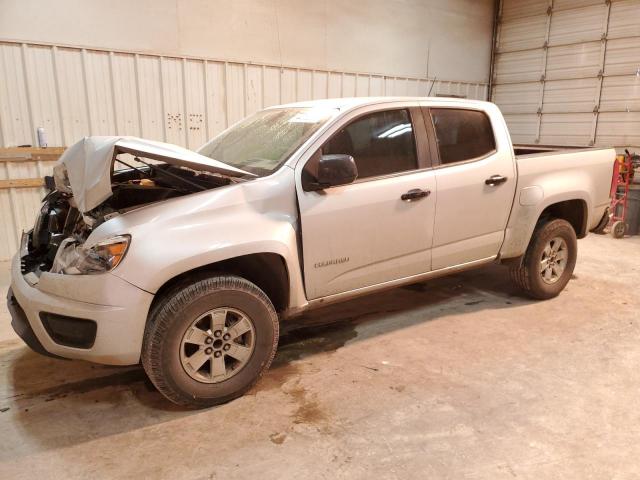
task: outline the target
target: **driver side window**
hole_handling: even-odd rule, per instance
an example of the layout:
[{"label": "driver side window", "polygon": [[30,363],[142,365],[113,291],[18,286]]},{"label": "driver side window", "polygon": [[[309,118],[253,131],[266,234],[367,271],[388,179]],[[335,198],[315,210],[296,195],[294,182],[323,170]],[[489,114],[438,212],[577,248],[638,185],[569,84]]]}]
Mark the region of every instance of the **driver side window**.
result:
[{"label": "driver side window", "polygon": [[[357,167],[359,179],[381,176],[406,171],[413,170],[418,168],[415,140],[411,118],[408,109],[395,109],[376,112],[362,116],[353,121],[334,134],[321,148],[321,155],[340,154],[347,154],[353,157]],[[320,155],[315,155],[308,162],[310,173],[315,171]]]}]

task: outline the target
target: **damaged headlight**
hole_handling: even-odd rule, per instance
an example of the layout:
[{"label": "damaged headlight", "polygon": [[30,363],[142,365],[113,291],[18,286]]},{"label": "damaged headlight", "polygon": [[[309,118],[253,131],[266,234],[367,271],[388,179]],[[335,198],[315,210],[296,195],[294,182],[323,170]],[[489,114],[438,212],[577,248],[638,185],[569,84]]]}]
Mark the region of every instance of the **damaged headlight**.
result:
[{"label": "damaged headlight", "polygon": [[51,273],[77,274],[97,274],[107,272],[113,269],[121,262],[125,255],[129,245],[131,236],[127,235],[120,235],[98,243],[90,247],[86,247],[76,239],[71,237],[66,239],[61,243],[54,260]]}]

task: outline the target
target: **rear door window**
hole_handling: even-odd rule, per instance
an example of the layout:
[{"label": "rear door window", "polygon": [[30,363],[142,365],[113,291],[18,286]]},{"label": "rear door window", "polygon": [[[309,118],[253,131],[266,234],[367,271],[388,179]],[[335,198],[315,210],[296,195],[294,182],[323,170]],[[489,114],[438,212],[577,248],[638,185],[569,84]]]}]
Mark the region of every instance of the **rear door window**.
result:
[{"label": "rear door window", "polygon": [[441,164],[449,164],[473,159],[485,156],[496,150],[495,140],[489,117],[484,112],[475,110],[448,108],[431,108],[430,110],[435,130]]}]

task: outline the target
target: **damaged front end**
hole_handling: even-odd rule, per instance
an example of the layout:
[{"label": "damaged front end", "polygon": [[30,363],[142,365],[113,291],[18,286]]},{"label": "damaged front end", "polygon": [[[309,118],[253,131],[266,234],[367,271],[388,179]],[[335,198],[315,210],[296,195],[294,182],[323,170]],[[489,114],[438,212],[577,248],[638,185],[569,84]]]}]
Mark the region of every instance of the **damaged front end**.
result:
[{"label": "damaged front end", "polygon": [[[23,234],[20,256],[22,273],[30,284],[36,284],[42,272],[73,274],[99,274],[113,269],[123,260],[131,241],[131,236],[125,233],[99,242],[87,242],[92,232],[104,222],[146,205],[227,185],[241,177],[252,175],[177,146],[127,137],[88,137],[68,149],[54,168],[55,188],[45,196],[33,229]],[[121,164],[127,168],[114,170],[114,164]],[[119,156],[132,155],[126,162]]]}]

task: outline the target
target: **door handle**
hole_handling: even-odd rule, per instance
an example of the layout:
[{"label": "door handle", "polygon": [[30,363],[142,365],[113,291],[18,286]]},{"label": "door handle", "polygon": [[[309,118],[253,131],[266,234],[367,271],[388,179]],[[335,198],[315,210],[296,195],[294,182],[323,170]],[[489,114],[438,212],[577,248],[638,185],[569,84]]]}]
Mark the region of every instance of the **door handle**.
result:
[{"label": "door handle", "polygon": [[492,175],[492,176],[485,180],[485,184],[491,186],[496,186],[503,183],[507,181],[507,177],[500,175]]},{"label": "door handle", "polygon": [[430,190],[412,189],[407,192],[401,195],[401,200],[408,202],[419,200],[426,197],[430,195]]}]

